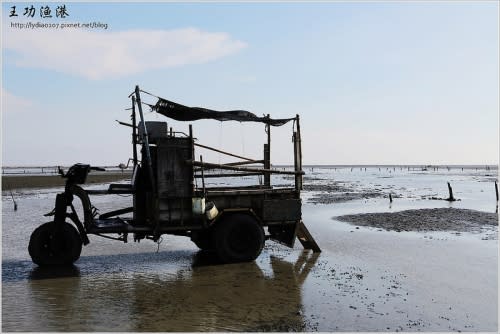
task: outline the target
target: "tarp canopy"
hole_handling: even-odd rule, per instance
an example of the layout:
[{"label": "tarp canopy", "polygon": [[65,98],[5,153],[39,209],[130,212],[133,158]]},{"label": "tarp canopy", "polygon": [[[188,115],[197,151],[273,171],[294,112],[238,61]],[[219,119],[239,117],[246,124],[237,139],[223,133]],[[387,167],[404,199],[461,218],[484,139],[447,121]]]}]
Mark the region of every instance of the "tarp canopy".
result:
[{"label": "tarp canopy", "polygon": [[222,121],[228,121],[232,120],[242,122],[260,122],[272,125],[273,126],[281,126],[296,118],[278,119],[273,119],[266,117],[259,117],[249,111],[241,110],[219,111],[198,107],[189,107],[161,98],[158,101],[154,106],[150,106],[153,110],[167,117],[180,121],[193,121],[203,119],[212,119]]}]

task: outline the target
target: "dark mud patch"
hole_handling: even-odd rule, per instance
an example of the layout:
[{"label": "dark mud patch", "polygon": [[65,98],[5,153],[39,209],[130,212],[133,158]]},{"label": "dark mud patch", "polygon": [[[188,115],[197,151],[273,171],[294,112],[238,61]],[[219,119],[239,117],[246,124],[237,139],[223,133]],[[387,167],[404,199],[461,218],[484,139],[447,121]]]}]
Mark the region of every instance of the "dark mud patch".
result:
[{"label": "dark mud patch", "polygon": [[343,183],[337,182],[333,182],[335,183],[323,184],[304,184],[303,189],[303,190],[307,191],[328,192],[344,192],[349,191],[352,189],[348,187],[346,187]]},{"label": "dark mud patch", "polygon": [[[498,214],[467,209],[447,208],[434,208],[432,209],[427,209],[407,210],[398,212],[372,213],[348,215],[334,217],[334,219],[350,223],[355,225],[379,228],[391,231],[415,231],[419,232],[436,231],[445,231],[466,232],[479,233],[487,231],[496,231],[498,226]],[[488,239],[492,238],[497,239],[496,233],[488,235]]]},{"label": "dark mud patch", "polygon": [[380,197],[384,197],[386,194],[381,190],[376,189],[372,190],[363,190],[355,191],[353,188],[342,183],[334,182],[336,183],[322,184],[304,184],[304,191],[318,192],[308,199],[308,203],[319,204],[325,204],[340,203],[354,200],[375,198]]}]

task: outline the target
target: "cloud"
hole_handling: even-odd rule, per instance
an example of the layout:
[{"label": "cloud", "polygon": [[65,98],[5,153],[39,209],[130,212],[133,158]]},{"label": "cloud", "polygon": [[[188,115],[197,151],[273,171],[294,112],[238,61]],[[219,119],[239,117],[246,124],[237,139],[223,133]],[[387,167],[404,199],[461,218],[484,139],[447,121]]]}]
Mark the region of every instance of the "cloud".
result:
[{"label": "cloud", "polygon": [[169,30],[135,30],[111,32],[107,31],[91,31],[80,29],[14,29],[10,28],[4,39],[4,48],[16,52],[15,65],[22,67],[39,68],[57,71],[96,80],[108,78],[115,78],[139,73],[150,70],[163,69],[190,64],[199,64],[211,61],[233,54],[246,47],[244,42],[233,39],[229,34],[221,32],[207,32],[194,28],[188,28]]},{"label": "cloud", "polygon": [[2,113],[16,113],[23,112],[27,110],[32,107],[33,103],[27,99],[14,95],[2,88],[1,91],[2,109]]}]

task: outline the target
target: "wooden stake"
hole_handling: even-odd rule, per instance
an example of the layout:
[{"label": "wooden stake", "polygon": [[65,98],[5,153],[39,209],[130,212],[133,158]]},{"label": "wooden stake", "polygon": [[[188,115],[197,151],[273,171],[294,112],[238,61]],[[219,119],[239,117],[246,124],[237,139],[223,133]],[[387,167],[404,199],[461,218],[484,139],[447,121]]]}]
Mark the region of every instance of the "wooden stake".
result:
[{"label": "wooden stake", "polygon": [[496,180],[495,182],[495,186],[496,198],[497,203],[499,200],[498,185]]},{"label": "wooden stake", "polygon": [[445,199],[448,201],[456,201],[456,200],[453,195],[452,188],[449,182],[447,183],[449,192],[449,198]]}]

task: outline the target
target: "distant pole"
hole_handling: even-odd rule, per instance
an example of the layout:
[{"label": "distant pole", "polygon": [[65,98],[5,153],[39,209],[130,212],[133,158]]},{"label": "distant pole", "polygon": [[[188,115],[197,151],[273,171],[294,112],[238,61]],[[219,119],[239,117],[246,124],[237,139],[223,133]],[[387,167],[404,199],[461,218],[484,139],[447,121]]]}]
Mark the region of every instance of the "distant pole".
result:
[{"label": "distant pole", "polygon": [[14,211],[17,211],[17,204],[13,196],[12,191],[10,191],[11,197],[13,201],[14,205]]},{"label": "distant pole", "polygon": [[392,196],[393,195],[389,194],[390,203],[394,202],[393,201]]}]

